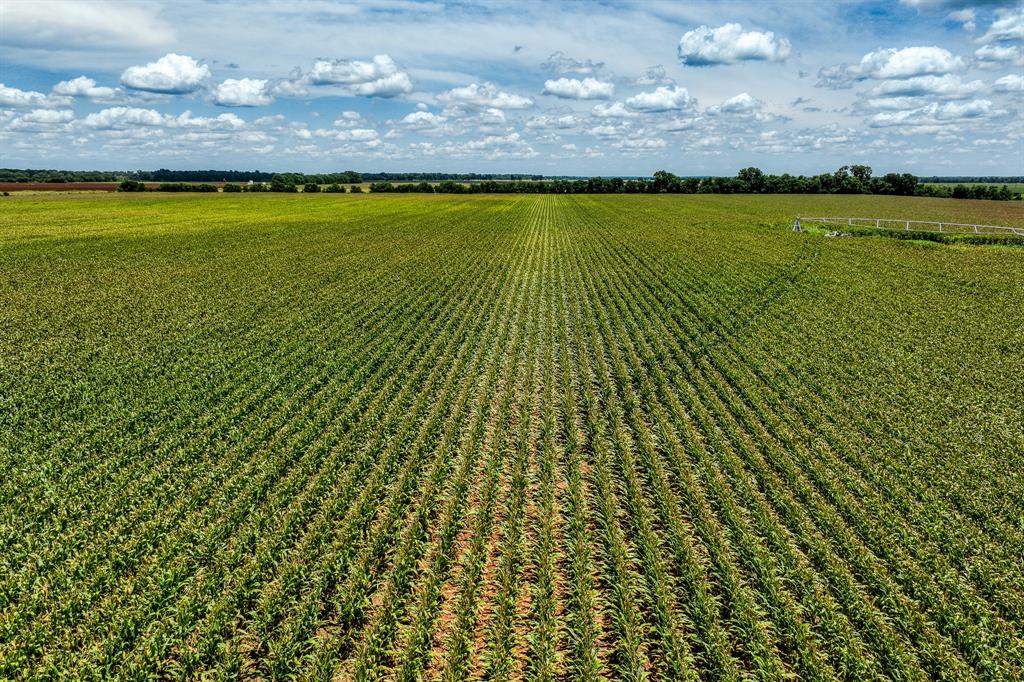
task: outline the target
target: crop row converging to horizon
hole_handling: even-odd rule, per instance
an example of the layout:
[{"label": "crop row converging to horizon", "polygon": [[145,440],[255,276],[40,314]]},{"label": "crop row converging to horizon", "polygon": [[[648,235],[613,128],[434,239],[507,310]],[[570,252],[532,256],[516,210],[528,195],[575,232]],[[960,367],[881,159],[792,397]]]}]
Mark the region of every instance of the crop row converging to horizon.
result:
[{"label": "crop row converging to horizon", "polygon": [[26,195],[5,200],[0,216],[0,548],[0,679],[30,679],[747,680],[1013,680],[1024,676],[1024,421],[1024,282],[1020,249],[956,247],[881,239],[830,239],[780,228],[795,214],[881,214],[1024,226],[1016,204],[886,196],[627,195],[370,195],[344,200],[142,193],[130,195]]}]

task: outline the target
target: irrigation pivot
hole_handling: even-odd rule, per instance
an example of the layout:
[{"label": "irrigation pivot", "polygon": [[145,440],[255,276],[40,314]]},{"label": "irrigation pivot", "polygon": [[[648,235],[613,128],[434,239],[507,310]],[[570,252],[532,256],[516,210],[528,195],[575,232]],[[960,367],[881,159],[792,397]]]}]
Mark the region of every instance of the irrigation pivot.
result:
[{"label": "irrigation pivot", "polygon": [[1024,228],[978,224],[967,224],[939,221],[928,221],[884,218],[838,217],[802,217],[798,216],[793,225],[793,231],[802,232],[802,223],[810,222],[851,227],[866,227],[878,229],[899,230],[910,231],[911,229],[923,231],[957,234],[1011,234],[1024,237]]}]

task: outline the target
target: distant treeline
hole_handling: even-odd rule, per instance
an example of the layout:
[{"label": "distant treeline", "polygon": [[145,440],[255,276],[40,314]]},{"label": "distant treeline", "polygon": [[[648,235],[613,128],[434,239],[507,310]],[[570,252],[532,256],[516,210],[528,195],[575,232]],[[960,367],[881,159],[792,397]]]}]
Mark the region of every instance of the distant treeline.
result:
[{"label": "distant treeline", "polygon": [[922,185],[921,195],[947,197],[962,199],[1010,200],[1021,200],[1021,192],[1014,192],[1005,184],[1000,186],[994,185],[976,184],[968,185],[958,184],[953,186]]},{"label": "distant treeline", "polygon": [[[224,183],[220,189],[225,193],[256,192],[275,192],[294,193],[299,191],[300,185],[303,192],[312,193],[320,192],[329,193],[345,193],[344,186],[336,182],[323,186],[316,182],[307,182],[299,185],[294,182],[294,176],[279,174],[272,177],[270,183],[258,182],[242,184],[230,182]],[[218,192],[218,186],[209,183],[165,182],[153,187],[140,180],[123,180],[118,187],[119,192],[144,192],[148,191],[167,192]],[[361,185],[353,183],[350,190],[355,193],[362,192]]]},{"label": "distant treeline", "polygon": [[1024,182],[1023,177],[917,177],[908,173],[891,173],[875,177],[870,166],[854,164],[841,167],[834,172],[810,176],[784,174],[778,175],[767,174],[755,167],[744,168],[733,177],[681,177],[665,171],[657,171],[652,178],[593,177],[589,178],[547,177],[541,175],[414,173],[361,173],[354,171],[316,174],[210,170],[176,171],[168,170],[119,172],[0,169],[0,182],[122,182],[121,191],[146,191],[145,182],[161,182],[156,191],[211,191],[209,182],[225,182],[231,184],[225,191],[312,192],[344,192],[344,186],[370,182],[370,192],[475,193],[581,193],[598,194],[709,193],[868,194],[1008,200],[1021,198],[1004,183]]},{"label": "distant treeline", "polygon": [[124,179],[129,175],[124,172],[100,171],[66,171],[47,169],[16,169],[0,168],[0,182],[9,183],[55,183],[78,182],[116,182]]},{"label": "distant treeline", "polygon": [[256,182],[269,182],[277,175],[283,175],[294,184],[303,184],[309,182],[320,184],[363,182],[362,174],[355,171],[346,171],[334,173],[312,174],[291,173],[281,174],[260,171],[222,170],[175,170],[161,169],[154,171],[69,171],[49,169],[0,169],[0,182],[35,183],[112,182],[128,181],[174,183],[233,182],[239,183]]},{"label": "distant treeline", "polygon": [[293,184],[300,185],[308,183],[327,184],[345,184],[380,181],[387,182],[404,182],[453,180],[461,182],[473,182],[491,180],[506,180],[510,181],[527,180],[539,181],[546,178],[541,174],[519,174],[441,173],[437,172],[417,173],[362,173],[350,170],[341,172],[313,174],[295,173],[274,173],[255,170],[251,171],[233,170],[176,170],[160,169],[153,171],[71,171],[52,169],[0,169],[0,182],[38,183],[103,182],[119,182],[127,180],[146,182],[225,182],[246,183],[250,180],[254,182],[269,182],[276,176],[283,176]]},{"label": "distant treeline", "polygon": [[[494,180],[516,181],[525,180],[537,181],[544,180],[546,176],[538,174],[487,174],[469,173],[465,174],[445,173],[362,173],[363,180],[367,182],[379,181],[384,182],[437,182],[448,180],[463,182],[476,182]],[[566,176],[557,176],[561,178]]]},{"label": "distant treeline", "polygon": [[[942,197],[999,200],[1019,199],[1021,195],[1013,192],[1005,185],[942,185],[921,183],[913,174],[891,173],[875,178],[869,165],[840,166],[835,172],[811,176],[769,175],[754,167],[743,168],[735,177],[682,178],[666,171],[658,171],[649,179],[595,177],[586,179],[518,180],[484,180],[472,182],[445,180],[435,183],[425,181],[400,183],[377,181],[370,184],[369,191],[373,193],[434,193],[457,194],[498,193],[587,194],[726,194],[749,193],[772,194],[863,194]],[[274,174],[269,183],[259,182],[242,185],[227,182],[222,189],[226,192],[299,192],[346,192],[340,182],[321,183],[313,176],[301,174]],[[155,191],[216,191],[215,187],[209,184],[163,183]],[[146,184],[136,180],[125,180],[120,187],[120,191],[147,191]],[[352,192],[362,192],[361,186],[353,181]]]},{"label": "distant treeline", "polygon": [[218,186],[209,183],[195,184],[182,182],[162,183],[156,188],[147,188],[144,182],[133,180],[125,180],[120,183],[117,191],[126,192],[143,192],[147,190],[169,192],[218,192]]},{"label": "distant treeline", "polygon": [[1024,183],[1024,176],[923,176],[918,178],[920,183],[942,183],[946,184],[965,183],[1009,184],[1017,184]]},{"label": "distant treeline", "polygon": [[370,192],[410,192],[466,194],[477,193],[536,193],[559,194],[567,193],[610,194],[620,193],[635,194],[676,193],[687,194],[710,193],[819,194],[869,194],[1010,200],[1020,198],[1020,194],[1011,192],[1007,186],[978,185],[953,187],[922,184],[916,176],[906,173],[890,173],[880,177],[873,177],[871,167],[863,165],[841,166],[837,171],[813,176],[769,175],[754,166],[743,169],[734,177],[680,177],[666,171],[657,171],[651,179],[594,178],[574,180],[524,181],[487,181],[463,184],[448,180],[435,184],[426,182],[403,184],[376,181],[370,185]]}]

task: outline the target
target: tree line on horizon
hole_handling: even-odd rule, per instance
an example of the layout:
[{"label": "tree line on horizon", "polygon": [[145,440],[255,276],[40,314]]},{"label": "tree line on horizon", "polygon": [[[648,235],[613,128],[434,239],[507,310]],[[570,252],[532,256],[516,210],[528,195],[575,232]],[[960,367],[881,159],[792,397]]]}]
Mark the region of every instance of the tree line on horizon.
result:
[{"label": "tree line on horizon", "polygon": [[[426,181],[400,183],[381,181],[369,183],[370,193],[427,193],[460,194],[511,193],[557,194],[728,194],[752,193],[763,194],[862,194],[1002,200],[1020,199],[1022,195],[1011,191],[1007,185],[938,185],[921,183],[917,177],[908,173],[890,173],[875,178],[870,166],[856,164],[841,167],[834,172],[812,176],[770,175],[755,167],[742,168],[735,177],[681,177],[664,170],[656,171],[652,178],[616,178],[594,177],[582,179],[522,180],[489,180],[463,182],[447,179],[434,183]],[[274,174],[269,183],[261,182],[242,185],[227,182],[222,189],[226,192],[275,192],[338,193],[347,191],[340,182],[332,182],[324,186],[314,178],[301,174]],[[206,184],[178,183],[163,183],[154,191],[216,191],[216,186]],[[147,191],[147,186],[142,181],[128,180],[121,184],[120,191]],[[351,192],[358,193],[364,191],[359,183],[352,183]]]},{"label": "tree line on horizon", "polygon": [[[973,178],[968,176],[920,178],[909,173],[890,173],[874,177],[871,167],[863,164],[843,165],[834,172],[815,175],[767,174],[755,166],[742,169],[734,176],[683,177],[660,169],[651,177],[596,177],[582,178],[519,174],[379,173],[362,173],[355,171],[317,174],[224,170],[88,171],[0,169],[0,182],[22,183],[121,182],[120,191],[210,192],[218,189],[212,182],[225,182],[224,192],[277,192],[344,192],[347,184],[355,191],[361,191],[360,183],[370,182],[369,191],[376,193],[401,192],[468,194],[473,193],[508,193],[649,194],[658,193],[871,194],[1002,200],[1020,199],[1022,194],[1010,190],[1006,183],[1023,183],[1024,177],[992,176]],[[147,183],[161,182],[157,188],[147,187]],[[1000,183],[1004,184],[968,184],[964,183]]]},{"label": "tree line on horizon", "polygon": [[552,177],[538,174],[492,173],[394,172],[382,172],[368,173],[349,170],[339,172],[310,174],[294,172],[278,173],[255,170],[178,170],[160,169],[153,171],[114,171],[0,168],[0,182],[7,183],[119,182],[129,180],[144,182],[180,183],[223,182],[245,183],[250,182],[270,182],[276,176],[281,176],[294,184],[346,184],[379,181],[401,182],[420,181],[436,182],[449,179],[471,182],[485,180],[541,180]]},{"label": "tree line on horizon", "polygon": [[744,168],[734,177],[681,177],[660,169],[649,179],[629,179],[596,177],[575,180],[523,181],[489,181],[467,184],[446,180],[436,184],[425,182],[402,184],[375,182],[370,185],[370,193],[411,192],[469,194],[475,193],[620,194],[690,194],[711,193],[720,194],[743,193],[778,194],[867,194],[1007,200],[1020,199],[1020,193],[1011,192],[1007,185],[959,185],[952,187],[921,183],[917,177],[908,173],[890,173],[874,178],[871,167],[859,164],[842,166],[834,172],[812,176],[770,175],[755,167]]}]

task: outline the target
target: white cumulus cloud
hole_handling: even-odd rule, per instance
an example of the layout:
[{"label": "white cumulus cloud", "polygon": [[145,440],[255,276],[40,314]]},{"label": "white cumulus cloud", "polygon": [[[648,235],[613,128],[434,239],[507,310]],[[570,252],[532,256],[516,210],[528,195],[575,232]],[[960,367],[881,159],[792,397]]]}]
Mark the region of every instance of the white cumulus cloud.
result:
[{"label": "white cumulus cloud", "polygon": [[37,132],[53,130],[55,126],[62,126],[74,120],[74,113],[70,110],[42,109],[36,109],[14,117],[6,128],[13,131],[32,131]]},{"label": "white cumulus cloud", "polygon": [[152,109],[129,107],[113,107],[87,115],[82,121],[83,126],[100,130],[115,130],[131,128],[141,126],[152,127],[163,126],[167,124],[167,117]]},{"label": "white cumulus cloud", "polygon": [[997,92],[1019,92],[1024,91],[1024,76],[1017,74],[1009,74],[996,80],[993,85],[993,89]]},{"label": "white cumulus cloud", "polygon": [[880,79],[891,78],[907,78],[925,75],[940,75],[964,69],[964,61],[945,49],[934,46],[923,46],[921,47],[908,47],[900,49],[891,48],[868,53],[862,58],[859,68],[860,73],[867,77]]},{"label": "white cumulus cloud", "polygon": [[668,143],[663,139],[659,138],[641,137],[633,137],[619,140],[613,143],[613,147],[627,151],[638,152],[662,149],[666,147]]},{"label": "white cumulus cloud", "polygon": [[742,25],[737,23],[728,23],[714,29],[704,25],[683,34],[678,46],[678,58],[682,64],[692,66],[704,66],[735,63],[741,61],[783,61],[790,55],[791,45],[787,39],[781,37],[777,38],[773,32],[743,31]]},{"label": "white cumulus cloud", "polygon": [[491,107],[501,109],[525,109],[533,106],[533,100],[527,97],[499,90],[493,83],[486,82],[482,85],[476,83],[461,87],[454,88],[438,96],[439,101],[460,105],[479,107]]},{"label": "white cumulus cloud", "polygon": [[554,129],[565,130],[577,127],[582,122],[577,117],[571,114],[557,115],[550,115],[546,114],[532,117],[525,123],[526,127],[532,129]]},{"label": "white cumulus cloud", "polygon": [[932,103],[922,107],[907,110],[878,113],[870,119],[869,124],[872,128],[889,127],[917,127],[926,126],[930,127],[946,125],[961,121],[1005,115],[1005,111],[993,109],[993,103],[986,99],[978,99],[967,102],[954,102],[942,104]]},{"label": "white cumulus cloud", "polygon": [[201,64],[191,57],[173,53],[169,53],[156,61],[140,66],[132,66],[125,70],[121,77],[121,82],[128,88],[150,92],[168,94],[184,94],[194,92],[202,87],[211,74],[207,65]]},{"label": "white cumulus cloud", "polygon": [[563,51],[555,51],[549,57],[540,67],[546,71],[558,74],[570,73],[585,75],[596,73],[604,67],[604,62],[594,62],[589,59],[581,61],[568,56]]},{"label": "white cumulus cloud", "polygon": [[686,109],[695,102],[686,88],[675,86],[669,87],[663,86],[649,92],[642,92],[625,100],[625,104],[631,109],[641,111],[654,112]]},{"label": "white cumulus cloud", "polygon": [[590,135],[598,137],[617,137],[620,133],[620,129],[614,125],[600,125],[587,129],[585,132]]},{"label": "white cumulus cloud", "polygon": [[945,49],[935,46],[915,46],[900,48],[890,48],[873,51],[864,55],[858,65],[842,64],[820,69],[816,86],[836,89],[849,87],[855,82],[870,79],[900,79],[931,75],[942,75],[963,70],[966,66],[964,60]]},{"label": "white cumulus cloud", "polygon": [[301,68],[296,67],[289,76],[288,78],[276,80],[270,88],[270,94],[274,96],[279,96],[300,97],[308,94],[307,83],[308,85],[308,77],[302,74]]},{"label": "white cumulus cloud", "polygon": [[411,126],[420,126],[424,125],[431,126],[435,126],[445,122],[448,119],[444,116],[421,110],[413,112],[402,118],[402,123]]},{"label": "white cumulus cloud", "polygon": [[36,109],[20,116],[21,120],[28,122],[49,124],[64,123],[71,121],[74,117],[73,112],[69,110]]},{"label": "white cumulus cloud", "polygon": [[1005,9],[997,10],[997,18],[990,26],[987,32],[978,39],[978,43],[988,43],[1002,41],[1024,40],[1024,7],[1019,6],[1015,9]]},{"label": "white cumulus cloud", "polygon": [[1010,64],[1016,66],[1024,66],[1024,48],[1020,45],[984,45],[976,50],[974,54],[980,68],[998,68],[1005,64]]},{"label": "white cumulus cloud", "polygon": [[489,107],[482,110],[474,117],[469,117],[465,119],[468,122],[474,121],[482,127],[501,125],[507,124],[507,114],[501,109]]},{"label": "white cumulus cloud", "polygon": [[363,96],[388,98],[410,93],[413,87],[409,74],[401,70],[392,58],[386,54],[373,56],[372,61],[344,60],[316,60],[308,77],[309,82],[315,85],[341,85],[351,94]]},{"label": "white cumulus cloud", "polygon": [[371,143],[378,140],[379,136],[378,132],[374,129],[358,128],[339,131],[336,135],[336,139],[343,141]]},{"label": "white cumulus cloud", "polygon": [[538,153],[517,133],[513,132],[505,135],[489,135],[484,137],[463,142],[446,142],[442,144],[437,144],[430,142],[420,142],[409,144],[408,150],[419,156],[429,157],[446,156],[450,158],[469,158],[473,159],[484,158],[489,160],[502,159],[525,159],[537,157]]},{"label": "white cumulus cloud", "polygon": [[170,127],[193,128],[208,130],[239,130],[245,126],[245,121],[233,113],[222,113],[214,117],[193,117],[190,111],[186,111],[177,117],[165,116],[165,126]]},{"label": "white cumulus cloud", "polygon": [[334,126],[340,128],[357,127],[365,124],[365,120],[361,114],[355,111],[348,110],[342,112],[339,116],[333,123]]},{"label": "white cumulus cloud", "polygon": [[242,107],[265,106],[271,104],[274,100],[269,91],[269,80],[244,78],[240,79],[227,79],[213,89],[213,103],[219,106],[234,107]]},{"label": "white cumulus cloud", "polygon": [[69,106],[72,102],[71,97],[51,94],[49,95],[34,91],[27,91],[5,85],[0,82],[0,107],[10,107],[55,108]]},{"label": "white cumulus cloud", "polygon": [[909,97],[930,95],[950,99],[966,98],[979,93],[985,89],[984,83],[979,80],[963,82],[959,76],[952,74],[947,74],[942,76],[918,76],[907,79],[889,80],[883,81],[869,91],[870,96],[883,97],[896,97],[905,96]]},{"label": "white cumulus cloud", "polygon": [[230,131],[245,128],[245,121],[233,113],[223,113],[213,117],[194,117],[189,110],[177,116],[164,114],[152,109],[119,106],[105,109],[88,115],[80,122],[86,127],[98,130],[127,130],[142,127],[155,127]]},{"label": "white cumulus cloud", "polygon": [[615,102],[610,104],[598,104],[592,110],[592,114],[599,118],[628,118],[637,116],[638,114],[628,109],[624,103],[620,102]]},{"label": "white cumulus cloud", "polygon": [[736,114],[747,113],[760,109],[760,102],[745,92],[725,100],[718,108],[718,111],[726,113],[738,113]]},{"label": "white cumulus cloud", "polygon": [[543,93],[553,95],[560,98],[581,100],[594,99],[610,99],[614,94],[614,84],[593,78],[576,79],[563,77],[555,80],[547,80],[544,85]]},{"label": "white cumulus cloud", "polygon": [[688,118],[684,118],[676,117],[656,124],[656,127],[660,130],[668,132],[679,132],[692,130],[698,127],[704,122],[704,118],[699,116]]},{"label": "white cumulus cloud", "polygon": [[659,64],[648,68],[644,74],[632,80],[632,84],[637,86],[666,85],[674,85],[675,81],[668,76],[664,66]]},{"label": "white cumulus cloud", "polygon": [[448,117],[423,110],[419,110],[411,113],[402,118],[399,122],[406,128],[427,133],[434,131],[440,132],[441,128],[448,121]]},{"label": "white cumulus cloud", "polygon": [[97,86],[96,81],[85,76],[81,76],[70,80],[61,81],[54,86],[52,90],[54,94],[75,97],[84,97],[97,100],[105,100],[113,98],[118,92],[113,88],[101,86]]},{"label": "white cumulus cloud", "polygon": [[506,135],[490,135],[479,139],[471,140],[461,145],[461,151],[472,153],[483,153],[488,158],[532,158],[538,154],[518,133],[514,132]]}]

